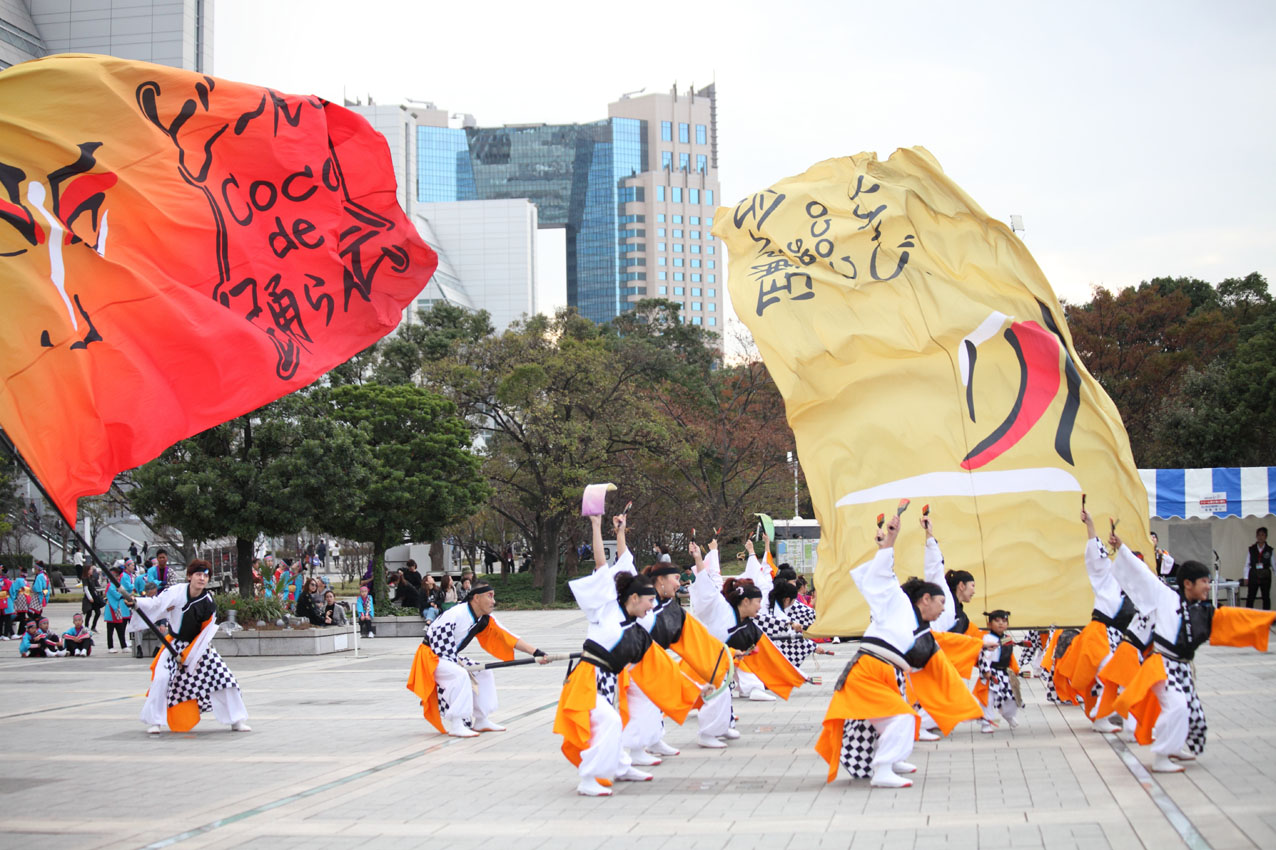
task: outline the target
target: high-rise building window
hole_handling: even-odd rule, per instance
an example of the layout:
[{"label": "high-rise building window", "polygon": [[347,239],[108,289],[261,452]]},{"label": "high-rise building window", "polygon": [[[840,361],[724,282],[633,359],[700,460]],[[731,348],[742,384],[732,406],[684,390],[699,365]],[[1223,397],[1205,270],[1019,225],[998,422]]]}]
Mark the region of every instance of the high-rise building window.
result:
[{"label": "high-rise building window", "polygon": [[658,213],[656,217],[658,223],[664,223],[666,220],[664,213]]},{"label": "high-rise building window", "polygon": [[707,308],[709,312],[716,312],[716,302],[708,302],[708,306]]},{"label": "high-rise building window", "polygon": [[[673,292],[674,296],[682,296],[684,293],[684,287],[674,287]],[[675,280],[681,280],[681,277],[675,272]]]},{"label": "high-rise building window", "polygon": [[696,171],[700,173],[707,173],[707,156],[702,154],[696,154]]},{"label": "high-rise building window", "polygon": [[696,143],[702,145],[707,144],[707,126],[702,124],[696,124]]},{"label": "high-rise building window", "polygon": [[661,121],[661,139],[664,141],[672,141],[672,121]]},{"label": "high-rise building window", "polygon": [[662,185],[659,185],[655,187],[656,189],[656,199],[659,203],[665,201],[666,197],[666,187]]},{"label": "high-rise building window", "polygon": [[[701,292],[700,288],[692,288],[691,293],[692,297],[701,297]],[[693,273],[692,278],[692,282],[699,282],[699,275]]]},{"label": "high-rise building window", "polygon": [[662,151],[661,155],[662,159],[661,166],[663,170],[671,170],[672,168],[673,157],[672,151]]},{"label": "high-rise building window", "polygon": [[713,269],[716,268],[716,262],[713,260],[707,260],[707,268]]},{"label": "high-rise building window", "polygon": [[716,298],[716,290],[712,288],[707,290],[707,297],[712,298]]},{"label": "high-rise building window", "polygon": [[692,311],[701,311],[701,302],[695,301],[697,302],[692,302],[691,307]]},{"label": "high-rise building window", "polygon": [[690,154],[686,153],[679,153],[679,170],[684,172],[689,171],[690,165]]},{"label": "high-rise building window", "polygon": [[683,217],[680,215],[672,215],[672,223],[677,224],[683,224]]},{"label": "high-rise building window", "polygon": [[692,319],[692,324],[698,326],[702,324],[702,318],[699,316],[693,316]]},{"label": "high-rise building window", "polygon": [[[714,194],[713,190],[706,190],[706,205],[712,206],[714,203]],[[712,219],[709,219],[706,223],[707,226],[712,227]]]},{"label": "high-rise building window", "polygon": [[[679,282],[684,280],[684,274],[680,272],[675,272],[673,276],[674,276],[674,280]],[[684,292],[682,288],[675,288],[675,294],[680,295]]]},{"label": "high-rise building window", "polygon": [[684,266],[684,259],[680,257],[675,257],[672,264],[676,267],[680,267]]},{"label": "high-rise building window", "polygon": [[700,202],[700,190],[695,188],[691,188],[688,190],[689,194],[689,203],[698,205]]},{"label": "high-rise building window", "polygon": [[709,254],[715,254],[715,249],[713,245],[707,245],[705,248],[705,252]]},{"label": "high-rise building window", "polygon": [[672,195],[672,203],[683,203],[683,191],[682,187],[671,187]]},{"label": "high-rise building window", "polygon": [[[658,286],[658,295],[667,295],[667,286]],[[666,273],[661,272],[659,278],[661,280],[666,280]]]},{"label": "high-rise building window", "polygon": [[712,317],[708,317],[708,326],[716,326],[717,322],[716,317],[710,316]]},{"label": "high-rise building window", "polygon": [[661,238],[666,237],[666,228],[657,228],[657,236]]},{"label": "high-rise building window", "polygon": [[[674,243],[673,247],[673,251],[677,253],[682,253],[684,250],[684,243]],[[700,247],[698,246],[692,246],[695,247]]]},{"label": "high-rise building window", "polygon": [[679,123],[679,142],[686,144],[690,142],[689,129],[689,124],[685,123]]},{"label": "high-rise building window", "polygon": [[691,263],[691,267],[696,268],[701,268],[701,260],[692,258]]},{"label": "high-rise building window", "polygon": [[691,253],[700,253],[701,247],[698,243],[692,243],[690,247],[691,249]]},{"label": "high-rise building window", "polygon": [[666,242],[657,242],[657,251],[666,251]]},{"label": "high-rise building window", "polygon": [[707,281],[710,283],[716,283],[716,274],[708,274],[707,277]]},{"label": "high-rise building window", "polygon": [[690,233],[690,238],[698,240],[702,237],[700,231],[692,230]]},{"label": "high-rise building window", "polygon": [[683,238],[683,230],[679,229],[673,229],[673,238],[679,239]]},{"label": "high-rise building window", "polygon": [[666,258],[662,256],[657,258],[657,264],[662,266],[667,264]]},{"label": "high-rise building window", "polygon": [[696,225],[700,224],[700,220],[698,216],[689,216],[689,224]]}]

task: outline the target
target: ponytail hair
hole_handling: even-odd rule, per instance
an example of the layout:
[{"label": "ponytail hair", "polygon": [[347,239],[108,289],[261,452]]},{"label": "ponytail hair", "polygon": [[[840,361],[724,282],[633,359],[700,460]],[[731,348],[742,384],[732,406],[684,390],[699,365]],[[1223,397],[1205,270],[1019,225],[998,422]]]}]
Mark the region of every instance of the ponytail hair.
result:
[{"label": "ponytail hair", "polygon": [[751,579],[732,577],[726,579],[721,593],[731,605],[737,608],[746,599],[763,597],[761,591]]},{"label": "ponytail hair", "polygon": [[974,577],[970,572],[965,570],[948,570],[945,575],[946,582],[950,590],[954,593],[959,585],[968,582],[974,582]]},{"label": "ponytail hair", "polygon": [[937,584],[929,582],[917,577],[911,577],[902,584],[901,588],[915,606],[924,595],[937,596],[943,598],[944,594],[943,588]]},{"label": "ponytail hair", "polygon": [[797,596],[797,589],[795,585],[789,581],[785,580],[780,580],[775,582],[769,595],[768,600],[771,605],[779,605],[783,599],[796,600]]},{"label": "ponytail hair", "polygon": [[655,590],[650,578],[641,574],[623,572],[615,575],[614,579],[618,601],[623,609],[626,599],[633,595],[655,595]]}]

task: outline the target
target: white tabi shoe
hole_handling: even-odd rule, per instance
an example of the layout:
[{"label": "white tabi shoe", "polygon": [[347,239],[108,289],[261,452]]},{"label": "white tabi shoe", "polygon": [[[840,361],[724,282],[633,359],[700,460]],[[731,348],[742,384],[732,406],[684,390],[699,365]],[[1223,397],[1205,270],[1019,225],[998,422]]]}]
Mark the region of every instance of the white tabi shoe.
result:
[{"label": "white tabi shoe", "polygon": [[726,744],[714,737],[703,735],[697,737],[697,743],[700,747],[714,749],[727,748]]},{"label": "white tabi shoe", "polygon": [[1179,764],[1164,756],[1157,756],[1150,768],[1152,772],[1161,773],[1176,773],[1185,771],[1183,765]]},{"label": "white tabi shoe", "polygon": [[237,721],[231,724],[231,731],[238,732],[247,732],[252,731],[250,726],[244,721]]},{"label": "white tabi shoe", "polygon": [[108,648],[108,653],[113,654],[117,654],[120,650],[116,648]]},{"label": "white tabi shoe", "polygon": [[980,731],[984,734],[993,734],[996,730],[996,724],[986,720],[982,721]]},{"label": "white tabi shoe", "polygon": [[152,735],[157,735],[161,733],[161,727],[158,725],[149,725],[146,730],[147,734]]},{"label": "white tabi shoe", "polygon": [[925,729],[921,729],[918,734],[917,740],[921,742],[932,742],[941,740],[942,736],[933,731]]},{"label": "white tabi shoe", "polygon": [[1120,728],[1114,724],[1107,718],[1101,718],[1093,723],[1092,730],[1098,733],[1115,733],[1120,731]]},{"label": "white tabi shoe", "polygon": [[1011,717],[1005,719],[1010,729],[1017,729],[1020,725],[1021,721],[1019,720],[1017,716]]},{"label": "white tabi shoe", "polygon": [[760,689],[756,689],[749,694],[748,699],[752,701],[776,701],[777,697],[765,690]]},{"label": "white tabi shoe", "polygon": [[904,788],[911,787],[913,783],[912,781],[903,777],[899,776],[892,770],[890,765],[883,765],[876,769],[870,781],[871,787],[890,788]]},{"label": "white tabi shoe", "polygon": [[719,736],[718,737],[728,740],[738,740],[741,736],[739,730],[733,727],[729,727],[726,732]]},{"label": "white tabi shoe", "polygon": [[651,781],[654,776],[651,774],[637,769],[632,766],[616,776],[616,781],[639,782]]},{"label": "white tabi shoe", "polygon": [[461,720],[456,720],[444,719],[444,725],[449,736],[460,738],[469,738],[478,737],[479,733],[470,728]]},{"label": "white tabi shoe", "polygon": [[1177,753],[1170,754],[1169,759],[1177,761],[1195,761],[1197,756],[1186,749],[1185,749]]},{"label": "white tabi shoe", "polygon": [[631,764],[638,766],[656,766],[662,764],[662,758],[651,754],[644,750],[631,750],[630,753]]},{"label": "white tabi shoe", "polygon": [[909,762],[903,761],[893,763],[892,768],[893,772],[897,774],[911,774],[917,772],[917,767]]},{"label": "white tabi shoe", "polygon": [[473,731],[481,733],[484,732],[502,732],[507,731],[507,727],[488,719],[479,724],[472,727]]},{"label": "white tabi shoe", "polygon": [[662,739],[654,745],[646,748],[650,753],[664,757],[679,755],[680,751],[668,744]]},{"label": "white tabi shoe", "polygon": [[600,784],[595,779],[583,779],[578,785],[576,790],[578,795],[592,797],[607,797],[612,795],[612,790]]}]

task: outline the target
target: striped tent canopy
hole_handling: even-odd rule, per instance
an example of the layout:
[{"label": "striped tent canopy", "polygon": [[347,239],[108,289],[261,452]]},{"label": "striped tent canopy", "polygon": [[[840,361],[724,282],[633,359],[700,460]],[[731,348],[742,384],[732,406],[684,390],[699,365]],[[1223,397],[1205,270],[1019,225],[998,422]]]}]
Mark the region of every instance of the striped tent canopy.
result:
[{"label": "striped tent canopy", "polygon": [[1276,467],[1248,467],[1240,468],[1164,469],[1139,469],[1148,496],[1150,517],[1159,519],[1265,516],[1276,512]]}]

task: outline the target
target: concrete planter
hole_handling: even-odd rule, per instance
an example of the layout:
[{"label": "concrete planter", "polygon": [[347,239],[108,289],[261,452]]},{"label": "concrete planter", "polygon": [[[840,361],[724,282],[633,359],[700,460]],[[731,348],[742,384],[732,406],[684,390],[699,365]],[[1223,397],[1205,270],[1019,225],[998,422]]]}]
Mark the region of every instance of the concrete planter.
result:
[{"label": "concrete planter", "polygon": [[[353,625],[320,628],[271,630],[246,629],[229,634],[219,633],[214,639],[213,645],[223,657],[264,656],[309,656],[327,654],[352,650],[354,646]],[[159,645],[155,637],[148,632],[142,641],[143,654],[148,658]]]},{"label": "concrete planter", "polygon": [[378,639],[389,637],[399,637],[420,639],[424,636],[425,622],[420,616],[378,616],[373,618],[375,632]]}]

